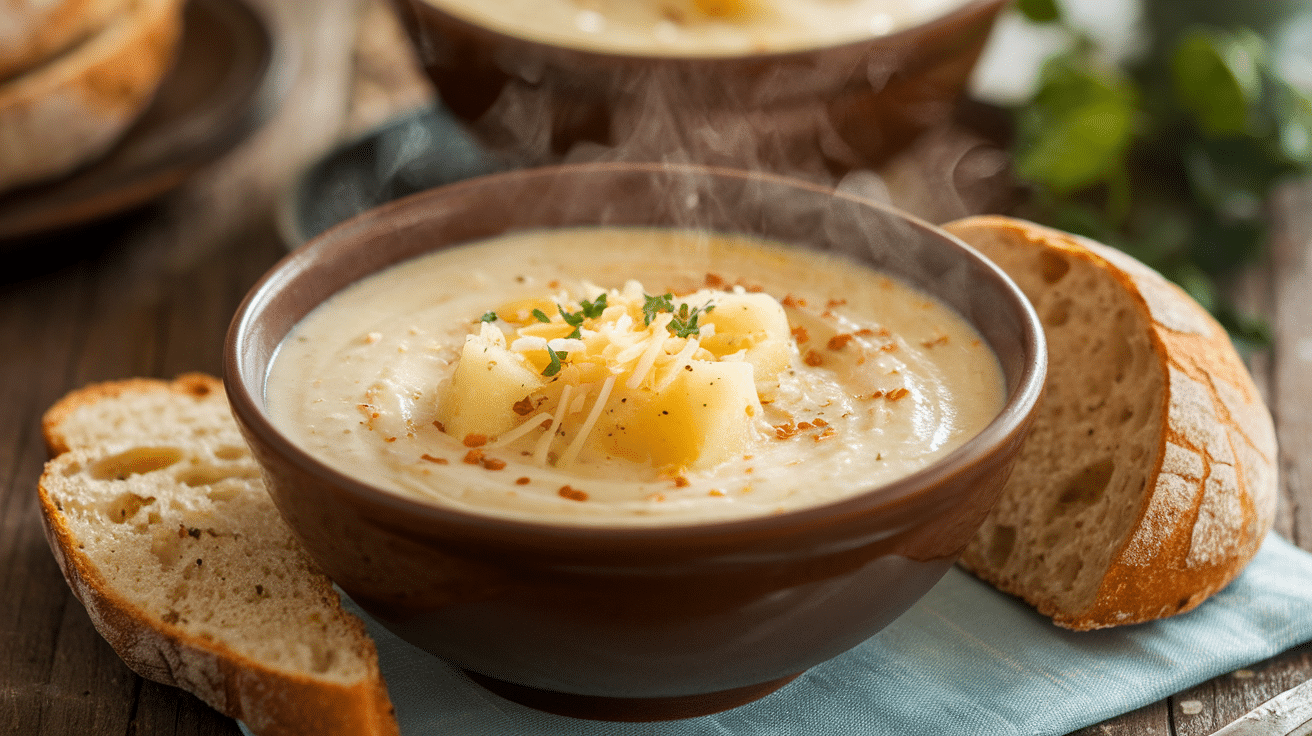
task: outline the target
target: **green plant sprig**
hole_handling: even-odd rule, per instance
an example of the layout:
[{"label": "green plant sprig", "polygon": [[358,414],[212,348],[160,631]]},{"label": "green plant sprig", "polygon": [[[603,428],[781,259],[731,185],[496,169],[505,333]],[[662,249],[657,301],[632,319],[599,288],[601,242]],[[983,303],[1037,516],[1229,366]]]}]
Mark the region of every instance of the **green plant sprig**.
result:
[{"label": "green plant sprig", "polygon": [[670,313],[674,316],[666,326],[667,331],[676,337],[685,338],[700,335],[699,318],[715,309],[710,302],[700,307],[692,307],[686,303],[680,303],[676,309],[672,292],[657,296],[644,295],[644,324],[649,326],[658,313]]},{"label": "green plant sprig", "polygon": [[1047,61],[1035,97],[1015,111],[1014,168],[1033,193],[1021,215],[1119,247],[1175,281],[1220,319],[1240,344],[1265,345],[1270,341],[1270,330],[1262,321],[1241,313],[1224,295],[1223,279],[1259,258],[1266,246],[1267,234],[1263,209],[1273,187],[1284,178],[1312,172],[1312,98],[1280,77],[1263,37],[1249,29],[1196,26],[1175,34],[1159,34],[1142,60],[1121,68],[1103,64],[1096,40],[1068,25],[1053,0],[1021,0],[1017,6],[1032,22],[1062,24],[1077,39],[1070,50]]}]

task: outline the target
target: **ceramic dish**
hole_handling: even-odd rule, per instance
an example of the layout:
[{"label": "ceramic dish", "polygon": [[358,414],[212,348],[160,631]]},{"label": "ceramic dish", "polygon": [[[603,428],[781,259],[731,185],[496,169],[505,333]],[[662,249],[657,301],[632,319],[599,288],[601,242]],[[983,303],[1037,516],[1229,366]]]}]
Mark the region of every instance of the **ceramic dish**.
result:
[{"label": "ceramic dish", "polygon": [[562,160],[674,160],[768,170],[818,180],[849,169],[867,167],[905,146],[916,134],[950,117],[1004,0],[970,0],[936,18],[901,30],[848,42],[784,51],[721,55],[625,53],[593,50],[515,36],[475,24],[424,0],[396,0],[419,57],[445,104],[492,150],[517,164],[533,165]]},{"label": "ceramic dish", "polygon": [[0,245],[85,224],[138,207],[175,188],[197,170],[231,148],[270,116],[284,90],[295,62],[286,46],[279,44],[256,12],[238,0],[192,0],[186,9],[184,38],[172,71],[166,76],[149,107],[107,156],[65,178],[0,195]]},{"label": "ceramic dish", "polygon": [[[928,591],[951,566],[995,500],[1029,424],[1044,378],[1047,358],[1041,328],[1026,299],[997,268],[948,234],[889,207],[793,179],[731,170],[628,164],[603,164],[511,171],[434,189],[382,206],[335,227],[285,258],[255,286],[235,316],[225,344],[225,382],[236,418],[262,467],[277,507],[311,555],[350,597],[400,637],[464,668],[477,681],[505,696],[553,712],[603,719],[656,720],[713,712],[756,699],[876,633]],[[419,254],[518,230],[591,225],[689,227],[757,236],[798,248],[833,252],[870,264],[938,297],[970,322],[999,359],[1005,382],[1005,406],[993,422],[964,445],[910,476],[827,505],[727,522],[643,527],[577,526],[510,520],[442,507],[379,489],[334,470],[296,446],[270,420],[264,400],[269,365],[284,337],[309,311],[343,287],[386,266]]]}]

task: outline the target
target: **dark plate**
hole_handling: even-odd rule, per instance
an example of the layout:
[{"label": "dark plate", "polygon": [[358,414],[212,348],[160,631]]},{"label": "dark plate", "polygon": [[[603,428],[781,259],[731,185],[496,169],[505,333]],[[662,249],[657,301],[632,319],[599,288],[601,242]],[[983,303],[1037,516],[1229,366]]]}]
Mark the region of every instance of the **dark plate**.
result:
[{"label": "dark plate", "polygon": [[63,179],[0,196],[0,244],[81,225],[143,205],[176,187],[202,166],[227,151],[267,119],[284,92],[293,62],[285,48],[277,43],[261,17],[240,0],[190,0],[185,13],[185,29],[177,60],[145,112],[107,156]]},{"label": "dark plate", "polygon": [[280,214],[280,228],[289,247],[296,247],[332,226],[366,210],[412,193],[495,171],[503,167],[468,134],[448,111],[439,105],[406,113],[334,149],[304,171],[284,197]]},{"label": "dark plate", "polygon": [[[279,207],[279,227],[287,247],[295,248],[329,228],[367,210],[416,192],[514,166],[482,147],[453,114],[440,104],[407,112],[335,148],[302,171],[282,197]],[[1007,170],[976,179],[965,177],[965,172],[949,172],[952,202],[969,204],[971,211],[1006,211],[1015,205],[1016,187]],[[952,120],[962,140],[983,140],[998,148],[1006,148],[1011,137],[1009,116],[1001,109],[966,98],[958,102]]]}]

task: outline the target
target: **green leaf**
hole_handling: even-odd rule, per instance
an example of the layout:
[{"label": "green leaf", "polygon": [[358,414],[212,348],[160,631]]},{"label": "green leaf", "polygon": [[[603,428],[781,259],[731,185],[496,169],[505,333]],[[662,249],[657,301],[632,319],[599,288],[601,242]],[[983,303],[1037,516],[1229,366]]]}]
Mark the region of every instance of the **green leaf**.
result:
[{"label": "green leaf", "polygon": [[1265,45],[1255,34],[1238,32],[1229,33],[1212,30],[1194,30],[1184,35],[1179,42],[1171,61],[1172,80],[1176,99],[1205,135],[1213,137],[1241,136],[1255,132],[1252,107],[1258,104],[1262,97],[1262,69],[1266,62]]},{"label": "green leaf", "polygon": [[557,352],[548,345],[547,350],[550,361],[549,365],[543,369],[541,375],[548,377],[555,376],[562,369],[562,361],[566,359],[568,352],[564,351]]},{"label": "green leaf", "polygon": [[1018,10],[1030,21],[1038,23],[1043,23],[1057,21],[1061,16],[1060,11],[1054,0],[1018,0],[1017,5]]},{"label": "green leaf", "polygon": [[558,311],[566,323],[577,328],[581,325],[584,320],[584,315],[582,312],[572,313],[568,313],[558,304]]},{"label": "green leaf", "polygon": [[487,323],[496,321],[498,317],[495,312],[489,311],[484,314],[480,319],[481,322]]},{"label": "green leaf", "polygon": [[1045,64],[1039,92],[1020,118],[1016,156],[1016,171],[1025,179],[1049,188],[1061,196],[1110,181],[1123,171],[1125,156],[1134,137],[1137,111],[1137,92],[1129,82],[1116,75],[1086,68],[1077,59],[1058,57]]},{"label": "green leaf", "polygon": [[1280,153],[1285,161],[1301,167],[1312,167],[1312,97],[1282,80],[1275,84],[1275,108],[1274,113]]},{"label": "green leaf", "polygon": [[1092,102],[1057,120],[1025,150],[1018,152],[1017,171],[1026,179],[1044,184],[1060,194],[1066,194],[1104,182],[1117,169],[1129,143],[1132,132],[1133,110],[1115,101],[1105,100]]},{"label": "green leaf", "polygon": [[534,309],[531,313],[534,318],[538,321],[542,323],[550,323],[550,318],[540,309]]},{"label": "green leaf", "polygon": [[[703,311],[703,307],[691,308],[685,303],[680,306],[675,318],[667,325],[668,331],[676,337],[685,338],[699,334],[699,315]],[[705,311],[709,311],[710,307],[707,307]]]},{"label": "green leaf", "polygon": [[644,294],[644,305],[643,309],[645,325],[650,325],[656,314],[663,312],[674,312],[673,293],[667,293],[656,297]]},{"label": "green leaf", "polygon": [[601,316],[607,306],[607,293],[602,293],[594,300],[590,302],[584,299],[580,303],[582,312],[585,317],[595,319]]}]

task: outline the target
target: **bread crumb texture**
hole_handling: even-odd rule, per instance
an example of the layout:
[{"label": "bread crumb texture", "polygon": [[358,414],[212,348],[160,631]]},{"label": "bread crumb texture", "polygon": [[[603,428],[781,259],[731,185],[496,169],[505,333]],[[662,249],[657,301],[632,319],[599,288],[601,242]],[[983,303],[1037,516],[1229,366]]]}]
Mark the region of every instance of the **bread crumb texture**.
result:
[{"label": "bread crumb texture", "polygon": [[[48,463],[39,484],[51,545],[75,592],[87,607],[98,630],[133,669],[151,679],[188,689],[216,708],[245,720],[258,733],[279,733],[288,706],[304,710],[313,703],[271,704],[268,700],[304,698],[305,692],[379,682],[375,652],[359,620],[342,610],[336,592],[295,541],[266,492],[257,467],[232,418],[221,386],[216,379],[193,375],[172,382],[134,380],[90,387],[71,395],[48,412],[45,429],[51,448],[68,450]],[[391,711],[384,693],[379,708]]]},{"label": "bread crumb texture", "polygon": [[949,224],[948,229],[988,256],[1013,278],[1032,303],[1044,327],[1049,347],[1049,374],[1034,426],[996,507],[962,558],[963,565],[999,588],[1022,597],[1060,625],[1082,630],[1150,620],[1192,609],[1235,577],[1254,554],[1273,520],[1276,492],[1276,443],[1271,417],[1223,328],[1180,289],[1125,254],[1086,240],[1010,218],[980,217]]}]

